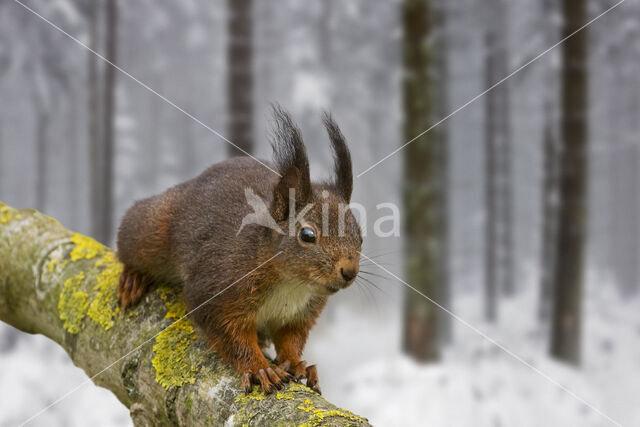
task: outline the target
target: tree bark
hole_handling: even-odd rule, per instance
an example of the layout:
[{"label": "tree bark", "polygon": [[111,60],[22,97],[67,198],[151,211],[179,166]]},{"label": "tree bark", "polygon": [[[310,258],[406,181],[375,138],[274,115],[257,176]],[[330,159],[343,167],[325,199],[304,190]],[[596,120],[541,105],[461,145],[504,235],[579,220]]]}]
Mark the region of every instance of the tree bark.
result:
[{"label": "tree bark", "polygon": [[50,116],[46,106],[42,105],[37,107],[36,118],[36,156],[37,162],[36,169],[36,175],[37,179],[36,186],[36,208],[44,211],[46,207],[46,200],[48,172],[48,154],[47,145],[48,131],[50,120]]},{"label": "tree bark", "polygon": [[540,291],[538,311],[538,319],[547,324],[550,317],[554,271],[557,260],[557,245],[558,187],[558,177],[559,173],[557,140],[552,110],[552,103],[545,102],[543,138],[543,158],[542,222]]},{"label": "tree bark", "polygon": [[[500,250],[499,258],[501,275],[500,291],[506,296],[511,296],[516,292],[515,273],[515,259],[513,229],[513,188],[515,182],[511,172],[512,160],[511,119],[510,100],[510,82],[506,81],[494,90],[497,101],[496,109],[498,157],[499,162],[496,174],[498,178],[497,184],[499,201],[499,230],[498,234]],[[509,55],[508,42],[509,38],[508,21],[508,7],[511,2],[500,0],[497,3],[497,13],[499,36],[496,37],[496,74],[493,78],[495,82],[503,78],[509,73]]]},{"label": "tree bark", "polygon": [[[101,229],[97,239],[106,244],[111,244],[114,235],[113,218],[114,184],[115,114],[116,69],[110,65],[105,67],[104,73],[103,144],[104,165],[103,176],[103,186],[102,197],[104,197]],[[118,7],[117,0],[108,0],[106,4],[106,20],[105,24],[106,30],[105,58],[112,63],[116,63],[118,30]]]},{"label": "tree bark", "polygon": [[[90,123],[91,151],[91,163],[92,167],[91,176],[91,227],[92,235],[102,243],[109,244],[113,241],[113,211],[114,151],[116,70],[109,64],[105,64],[102,71],[102,82],[96,58],[89,58],[89,85],[91,118]],[[117,0],[107,0],[104,10],[105,58],[111,63],[116,63],[117,44],[118,12]],[[97,40],[99,32],[98,26],[100,14],[99,3],[90,5],[90,42],[95,51],[98,45]]]},{"label": "tree bark", "polygon": [[[87,80],[88,88],[89,132],[90,180],[90,224],[91,234],[97,238],[100,232],[101,225],[102,196],[101,190],[102,174],[98,172],[103,169],[103,157],[101,153],[100,111],[101,87],[99,79],[99,59],[90,51],[87,55],[88,76]],[[98,1],[88,1],[87,5],[89,46],[92,51],[98,52],[98,42],[100,6]]]},{"label": "tree bark", "polygon": [[[498,313],[497,306],[499,292],[509,296],[515,292],[512,205],[511,149],[509,88],[508,81],[500,84],[485,95],[485,104],[486,116],[485,120],[486,174],[486,197],[485,284],[486,291],[485,304],[485,317],[490,321],[496,320]],[[500,0],[494,0],[486,37],[485,79],[487,88],[492,87],[508,74],[507,23],[507,3]]]},{"label": "tree bark", "polygon": [[[558,95],[558,71],[553,65],[549,65],[546,71],[547,84],[545,88],[543,103],[543,157],[541,213],[542,217],[540,256],[540,282],[538,308],[538,319],[548,326],[551,317],[552,285],[555,265],[557,257],[555,252],[557,248],[558,199],[559,159],[557,113]],[[557,37],[557,27],[552,20],[557,8],[554,0],[546,0],[542,2],[541,27],[546,28],[545,45],[551,45]]]},{"label": "tree bark", "polygon": [[[581,326],[581,307],[583,280],[584,249],[586,238],[587,150],[587,28],[565,41],[562,47],[562,103],[561,108],[562,144],[562,152],[560,186],[560,208],[557,259],[554,277],[554,303],[552,328],[551,355],[559,359],[574,364],[580,363]],[[563,5],[564,26],[563,38],[572,33],[585,23],[587,18],[586,0],[564,0]]]},{"label": "tree bark", "polygon": [[638,243],[640,239],[638,232],[638,196],[637,192],[638,172],[638,149],[634,129],[637,119],[638,109],[634,105],[634,100],[637,96],[636,91],[629,91],[635,81],[634,64],[629,64],[628,54],[623,47],[628,40],[622,39],[621,47],[617,46],[612,50],[611,60],[616,64],[613,86],[610,90],[613,98],[611,110],[612,116],[609,122],[614,130],[608,143],[610,147],[610,192],[612,200],[611,206],[617,206],[610,214],[611,218],[609,234],[612,246],[611,265],[614,280],[623,296],[628,297],[638,282]]},{"label": "tree bark", "polygon": [[[438,302],[444,307],[451,310],[452,299],[451,278],[449,270],[450,251],[449,238],[449,219],[450,215],[449,204],[450,184],[449,180],[450,158],[450,143],[448,123],[444,121],[434,129],[437,147],[437,162],[436,160],[440,213],[439,235],[441,251],[441,257],[438,282]],[[448,44],[447,24],[448,18],[447,0],[435,0],[434,4],[432,21],[434,36],[434,78],[435,104],[434,109],[436,113],[435,120],[440,120],[449,114],[448,84],[449,76],[449,70],[447,54],[449,49]],[[438,310],[438,339],[441,344],[450,344],[453,339],[453,330],[451,316],[443,310]]]},{"label": "tree bark", "polygon": [[[485,268],[484,285],[485,289],[484,298],[485,319],[491,322],[495,321],[497,317],[498,292],[497,255],[497,214],[498,210],[497,201],[496,175],[497,165],[496,128],[495,124],[496,106],[496,96],[491,90],[485,97],[485,223],[485,237],[484,260]],[[494,56],[495,46],[495,36],[491,30],[486,34],[485,43],[486,54],[485,59],[485,80],[487,87],[491,87],[495,82],[495,60]]]},{"label": "tree bark", "polygon": [[[438,299],[438,281],[442,264],[442,250],[439,231],[441,210],[436,163],[438,159],[437,142],[432,133],[427,133],[403,149],[404,158],[405,252],[407,281],[430,298]],[[404,131],[405,140],[409,141],[433,124],[433,86],[431,74],[433,70],[431,31],[431,6],[429,0],[405,0],[403,15],[404,23],[404,112],[405,116]],[[436,306],[419,298],[409,291],[406,297],[404,328],[404,350],[418,361],[433,361],[439,359],[438,338],[438,316]]]},{"label": "tree bark", "polygon": [[252,12],[253,8],[253,0],[227,0],[228,16],[228,50],[227,54],[228,68],[228,84],[229,140],[244,151],[244,153],[230,145],[229,152],[231,156],[252,153],[253,149],[253,38],[253,26]]},{"label": "tree bark", "polygon": [[180,295],[175,289],[161,286],[153,288],[133,310],[123,312],[118,309],[116,289],[121,266],[113,251],[90,238],[71,232],[51,218],[32,210],[18,210],[0,203],[0,319],[25,332],[43,334],[56,342],[66,350],[76,366],[82,368],[95,384],[109,389],[127,407],[136,426],[161,425],[301,425],[369,425],[367,420],[334,406],[301,384],[291,384],[276,394],[266,395],[255,390],[249,395],[242,394],[238,373],[209,350],[209,345],[196,332],[189,318],[181,319],[187,309]]}]

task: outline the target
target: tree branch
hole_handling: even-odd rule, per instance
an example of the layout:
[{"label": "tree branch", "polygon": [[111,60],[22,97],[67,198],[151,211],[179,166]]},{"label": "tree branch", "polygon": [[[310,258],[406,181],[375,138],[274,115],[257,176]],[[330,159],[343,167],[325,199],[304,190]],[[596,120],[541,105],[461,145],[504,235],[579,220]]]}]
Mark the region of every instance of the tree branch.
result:
[{"label": "tree branch", "polygon": [[209,346],[196,332],[188,319],[175,321],[185,314],[186,308],[180,294],[168,287],[154,287],[132,311],[119,311],[116,292],[117,280],[122,267],[112,250],[85,236],[71,232],[53,219],[33,210],[17,210],[0,202],[0,319],[25,332],[43,334],[63,347],[76,365],[83,369],[96,384],[112,391],[123,404],[128,407],[135,425],[314,425],[369,425],[366,420],[331,404],[303,385],[291,384],[277,394],[267,395],[255,390],[249,395],[242,394],[238,373],[209,350]]}]

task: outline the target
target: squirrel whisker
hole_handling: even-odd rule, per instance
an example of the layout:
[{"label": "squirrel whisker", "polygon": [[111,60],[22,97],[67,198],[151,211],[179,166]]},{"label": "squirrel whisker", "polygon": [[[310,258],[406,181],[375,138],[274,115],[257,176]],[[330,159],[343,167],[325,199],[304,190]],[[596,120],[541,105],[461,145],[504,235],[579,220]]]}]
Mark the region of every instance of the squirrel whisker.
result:
[{"label": "squirrel whisker", "polygon": [[377,300],[370,288],[362,283],[356,280],[356,282],[361,293],[367,295],[367,299],[373,303],[371,305],[375,306],[377,312],[380,313],[380,308]]},{"label": "squirrel whisker", "polygon": [[388,279],[388,277],[383,275],[379,274],[364,270],[360,270],[360,273],[366,274],[377,277],[383,279]]},{"label": "squirrel whisker", "polygon": [[382,289],[369,279],[368,279],[365,277],[360,276],[359,279],[363,281],[367,284],[372,286],[381,292],[388,296],[389,294]]}]

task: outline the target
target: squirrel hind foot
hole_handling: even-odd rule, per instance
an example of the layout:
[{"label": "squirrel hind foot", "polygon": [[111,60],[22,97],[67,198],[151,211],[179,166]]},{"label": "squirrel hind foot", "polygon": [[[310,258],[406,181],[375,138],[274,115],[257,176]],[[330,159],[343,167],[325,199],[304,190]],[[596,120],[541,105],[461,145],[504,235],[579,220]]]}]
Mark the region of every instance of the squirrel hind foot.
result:
[{"label": "squirrel hind foot", "polygon": [[120,276],[117,290],[120,303],[122,308],[126,309],[137,304],[144,295],[151,284],[151,279],[147,276],[133,270],[129,267],[125,266]]},{"label": "squirrel hind foot", "polygon": [[318,374],[316,365],[306,366],[306,361],[302,360],[296,363],[292,364],[290,360],[286,360],[275,367],[280,371],[285,371],[289,374],[289,378],[294,381],[299,382],[306,379],[306,386],[310,388],[317,393],[321,395],[321,390],[319,385]]},{"label": "squirrel hind foot", "polygon": [[273,393],[277,390],[282,390],[285,384],[291,380],[291,376],[285,372],[276,367],[269,367],[265,369],[259,369],[255,374],[250,372],[243,372],[241,379],[241,383],[246,395],[252,392],[252,384],[257,384],[267,394]]},{"label": "squirrel hind foot", "polygon": [[311,365],[306,368],[306,376],[307,380],[306,385],[318,394],[322,394],[319,384],[318,377],[317,369],[316,365]]}]

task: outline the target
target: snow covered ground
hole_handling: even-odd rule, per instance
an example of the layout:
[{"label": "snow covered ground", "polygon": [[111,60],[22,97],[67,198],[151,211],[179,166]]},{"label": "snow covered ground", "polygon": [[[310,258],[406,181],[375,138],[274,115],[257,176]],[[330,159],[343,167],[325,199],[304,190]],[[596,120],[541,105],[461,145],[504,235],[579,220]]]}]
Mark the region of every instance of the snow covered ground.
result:
[{"label": "snow covered ground", "polygon": [[[44,336],[22,334],[10,351],[0,352],[0,427],[17,426],[87,379],[83,371],[73,365],[65,351],[55,343]],[[65,427],[82,426],[100,426],[111,427],[132,425],[127,409],[120,403],[112,393],[91,383],[86,385],[30,422],[29,426]],[[5,344],[10,327],[0,321],[0,343]]]},{"label": "snow covered ground", "polygon": [[[362,351],[363,342],[378,337],[379,346],[385,347],[391,334],[397,335],[398,322],[391,321],[375,325],[352,319],[348,326],[348,315],[337,320],[342,326],[322,341],[327,348],[340,348],[330,360],[331,370],[339,371],[343,381],[331,381],[330,387],[325,387],[325,394],[331,401],[368,417],[375,426],[607,426],[617,423],[627,426],[640,426],[640,314],[638,298],[625,301],[610,291],[612,286],[600,287],[597,280],[591,280],[587,298],[583,365],[579,370],[557,362],[547,357],[547,341],[535,318],[534,294],[525,293],[501,305],[501,323],[492,326],[482,322],[478,295],[459,296],[454,311],[476,327],[569,391],[590,404],[592,409],[572,395],[460,323],[455,322],[456,343],[445,351],[442,364],[420,366],[399,353],[396,341],[386,353],[363,357],[364,363],[346,372],[338,361],[343,354]],[[359,342],[352,347],[342,335],[352,327],[361,331]],[[363,339],[364,331],[374,329],[374,333]]]},{"label": "snow covered ground", "polygon": [[[625,426],[640,426],[640,375],[640,299],[624,300],[611,291],[614,287],[591,275],[585,308],[584,360],[581,369],[571,368],[547,358],[546,339],[535,318],[535,292],[525,292],[502,304],[499,324],[489,325],[481,321],[481,303],[477,294],[458,295],[454,309],[456,313],[606,415],[602,415],[460,323],[455,322],[456,343],[444,351],[442,364],[420,366],[402,355],[399,350],[401,295],[399,285],[387,283],[373,302],[356,289],[348,290],[350,303],[331,307],[312,333],[306,355],[309,362],[318,362],[324,394],[331,401],[365,416],[376,426],[614,426],[606,416]],[[18,424],[84,380],[86,376],[69,362],[65,353],[45,337],[24,335],[10,351],[0,353],[0,427]],[[87,385],[38,417],[30,426],[131,426],[126,409],[107,391],[92,385]],[[4,344],[9,327],[0,324],[0,338]]]}]

